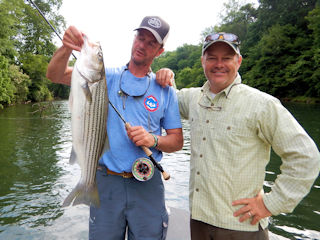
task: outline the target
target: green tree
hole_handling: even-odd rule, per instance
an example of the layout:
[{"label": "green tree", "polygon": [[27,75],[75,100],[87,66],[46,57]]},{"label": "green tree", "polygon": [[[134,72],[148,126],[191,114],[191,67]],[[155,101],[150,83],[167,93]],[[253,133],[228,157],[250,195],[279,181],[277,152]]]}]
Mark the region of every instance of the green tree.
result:
[{"label": "green tree", "polygon": [[193,66],[192,68],[187,67],[178,72],[178,74],[176,76],[176,84],[178,89],[184,88],[187,87],[198,87],[202,86],[205,82],[206,80],[201,63],[200,58]]},{"label": "green tree", "polygon": [[[64,90],[68,88],[54,88],[52,83],[45,78],[46,68],[49,60],[56,48],[53,42],[54,33],[41,16],[29,1],[19,0],[0,0],[0,51],[2,68],[1,71],[1,91],[0,104],[2,105],[29,100],[36,101],[41,101],[53,98],[50,90],[57,94],[67,95]],[[63,0],[34,0],[35,4],[39,7],[51,24],[59,31],[65,24],[63,17],[58,12]]]},{"label": "green tree", "polygon": [[63,99],[67,99],[69,95],[70,91],[70,87],[65,85],[60,84],[50,83],[48,86],[48,87],[50,91],[53,95],[54,98]]},{"label": "green tree", "polygon": [[257,10],[257,16],[256,20],[248,26],[248,33],[245,40],[244,38],[243,41],[242,48],[245,53],[252,47],[254,47],[260,40],[264,34],[268,32],[269,28],[277,24],[281,26],[285,25],[290,24],[296,27],[304,32],[307,27],[307,22],[305,18],[309,12],[315,7],[316,0],[284,0],[280,1],[270,0],[259,0],[259,6]]},{"label": "green tree", "polygon": [[[20,44],[17,48],[21,54],[27,52],[32,53],[37,55],[52,56],[56,48],[52,41],[53,37],[55,37],[54,33],[34,7],[30,4],[24,4],[24,16],[22,19],[21,24],[20,31],[18,36]],[[50,23],[60,32],[61,27],[65,27],[65,23],[64,19],[58,12],[62,4],[62,0],[34,0],[34,2],[41,10]]]},{"label": "green tree", "polygon": [[6,57],[9,61],[14,62],[15,58],[17,55],[16,47],[15,47],[18,43],[16,38],[19,28],[19,18],[20,20],[23,14],[22,10],[19,6],[19,0],[0,0],[0,23],[1,21],[0,28],[0,54]]},{"label": "green tree", "polygon": [[50,82],[46,77],[46,72],[48,64],[48,57],[46,57],[42,55],[35,55],[31,53],[26,53],[21,60],[23,70],[27,73],[32,81],[30,87],[29,86],[30,93],[29,91],[28,99],[38,102],[38,101],[51,100],[52,96],[47,86],[51,83]]},{"label": "green tree", "polygon": [[312,32],[311,36],[312,42],[312,44],[310,50],[305,52],[304,55],[310,59],[309,64],[310,79],[309,82],[309,89],[307,93],[310,96],[320,96],[320,68],[319,70],[320,62],[320,8],[320,2],[319,0],[317,5],[316,8],[309,12],[308,16],[305,18],[309,21],[308,27]]},{"label": "green tree", "polygon": [[0,55],[0,108],[4,108],[2,107],[4,106],[11,103],[13,98],[14,98],[14,93],[15,89],[14,86],[11,81],[9,73],[9,63],[7,59],[3,56]]},{"label": "green tree", "polygon": [[298,79],[288,78],[287,73],[291,71],[292,66],[296,63],[296,61],[299,56],[301,51],[305,49],[309,42],[302,44],[301,37],[302,37],[296,27],[289,25],[281,26],[277,24],[270,28],[269,32],[265,34],[259,42],[256,47],[252,48],[248,54],[250,56],[248,61],[252,66],[251,70],[244,73],[244,79],[247,84],[258,88],[275,96],[280,97],[293,96],[297,90],[296,85],[300,84],[299,88],[303,93],[306,87]]},{"label": "green tree", "polygon": [[22,74],[22,70],[20,70],[18,66],[14,65],[10,65],[9,68],[9,76],[15,88],[13,101],[19,103],[25,102],[27,99],[27,98],[29,91],[29,87],[31,83],[29,76],[23,73]]},{"label": "green tree", "polygon": [[151,68],[155,71],[165,67],[172,69],[175,73],[176,83],[178,88],[186,87],[190,87],[201,86],[200,84],[204,82],[204,77],[203,72],[200,61],[201,57],[201,45],[195,45],[197,46],[185,44],[182,46],[177,48],[177,50],[170,52],[166,52],[156,59],[155,59]]},{"label": "green tree", "polygon": [[246,39],[246,36],[248,32],[248,29],[249,25],[256,21],[257,17],[257,11],[254,7],[253,4],[249,3],[244,5],[241,5],[238,1],[234,0],[229,0],[229,2],[224,4],[225,8],[225,16],[221,15],[220,14],[220,19],[222,19],[223,20],[220,26],[217,26],[214,28],[216,32],[221,32],[221,31],[234,33],[235,34],[241,39]]}]

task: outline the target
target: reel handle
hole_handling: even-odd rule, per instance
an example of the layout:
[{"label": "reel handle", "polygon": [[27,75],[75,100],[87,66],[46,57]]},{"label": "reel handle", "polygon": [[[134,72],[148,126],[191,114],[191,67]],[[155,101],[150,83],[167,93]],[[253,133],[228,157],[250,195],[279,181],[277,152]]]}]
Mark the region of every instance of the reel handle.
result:
[{"label": "reel handle", "polygon": [[[163,170],[162,166],[157,162],[155,160],[152,155],[152,151],[147,147],[145,146],[141,146],[142,149],[145,153],[150,159],[152,162],[158,169],[162,174],[162,175],[164,179],[165,180],[169,180],[170,178],[170,174],[169,174]],[[127,129],[131,127],[130,123],[126,122],[125,124],[125,128]]]}]

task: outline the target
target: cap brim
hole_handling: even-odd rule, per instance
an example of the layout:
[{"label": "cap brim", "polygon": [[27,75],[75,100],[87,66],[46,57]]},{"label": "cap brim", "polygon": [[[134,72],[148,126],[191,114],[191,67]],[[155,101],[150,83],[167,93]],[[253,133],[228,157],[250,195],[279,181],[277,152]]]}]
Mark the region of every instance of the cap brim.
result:
[{"label": "cap brim", "polygon": [[133,30],[145,29],[151,32],[154,36],[158,42],[159,44],[163,44],[163,42],[160,36],[154,29],[147,27],[140,27]]},{"label": "cap brim", "polygon": [[238,47],[234,44],[233,44],[228,41],[220,39],[213,41],[208,44],[205,48],[203,48],[202,52],[202,56],[206,50],[215,43],[219,42],[223,42],[227,44],[234,50],[236,54],[240,55],[240,51],[239,47]]}]

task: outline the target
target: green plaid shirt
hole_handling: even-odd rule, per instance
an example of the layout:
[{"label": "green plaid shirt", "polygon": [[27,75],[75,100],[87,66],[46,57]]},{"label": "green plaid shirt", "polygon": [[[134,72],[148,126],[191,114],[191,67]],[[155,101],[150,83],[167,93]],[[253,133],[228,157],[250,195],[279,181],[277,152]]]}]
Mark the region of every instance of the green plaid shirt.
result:
[{"label": "green plaid shirt", "polygon": [[[179,104],[181,116],[190,121],[191,148],[190,171],[190,210],[192,218],[219,227],[233,230],[248,231],[258,231],[258,224],[252,226],[249,220],[242,223],[232,214],[241,207],[230,204],[235,200],[254,197],[262,190],[265,177],[265,169],[270,159],[271,147],[282,159],[281,173],[277,178],[269,193],[265,194],[263,198],[265,205],[274,216],[284,212],[291,212],[300,201],[309,191],[319,172],[320,161],[319,152],[316,145],[290,113],[281,104],[277,99],[265,93],[241,83],[241,78],[239,74],[232,85],[217,94],[213,100],[209,89],[209,81],[201,88],[194,88],[184,89],[178,92]],[[268,227],[268,219],[266,218],[260,221],[262,228]]]}]

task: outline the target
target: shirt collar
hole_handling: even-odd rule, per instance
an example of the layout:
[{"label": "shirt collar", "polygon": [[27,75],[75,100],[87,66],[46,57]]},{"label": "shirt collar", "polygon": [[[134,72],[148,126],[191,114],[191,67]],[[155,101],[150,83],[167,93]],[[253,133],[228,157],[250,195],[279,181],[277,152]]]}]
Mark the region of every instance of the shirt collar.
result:
[{"label": "shirt collar", "polygon": [[[203,86],[201,90],[203,94],[202,95],[199,100],[199,105],[205,108],[209,108],[213,110],[221,110],[221,106],[216,106],[217,104],[213,102],[215,100],[213,99],[212,98],[210,92],[210,84],[208,80]],[[241,77],[238,73],[235,79],[232,84],[231,84],[226,88],[217,94],[215,98],[219,97],[217,96],[222,96],[223,93],[225,97],[230,99],[232,96],[231,91],[233,88],[235,86],[241,83]]]},{"label": "shirt collar", "polygon": [[151,76],[147,75],[141,78],[137,77],[135,77],[126,67],[122,72],[120,76],[120,81],[119,85],[120,91],[121,91],[130,96],[136,97],[137,96],[142,96],[146,93],[149,88],[150,84],[150,77]]},{"label": "shirt collar", "polygon": [[[239,73],[237,73],[237,75],[234,81],[226,88],[221,91],[222,92],[217,93],[217,95],[224,93],[227,98],[231,98],[230,91],[231,93],[232,88],[236,85],[240,84],[241,82],[241,77]],[[203,85],[202,90],[202,92],[209,97],[210,97],[210,82],[208,81]]]}]

